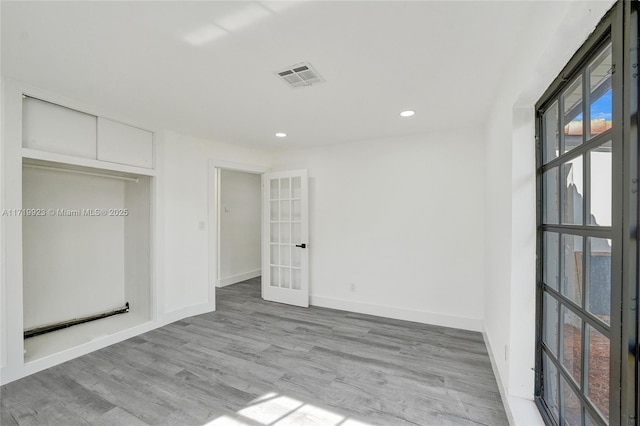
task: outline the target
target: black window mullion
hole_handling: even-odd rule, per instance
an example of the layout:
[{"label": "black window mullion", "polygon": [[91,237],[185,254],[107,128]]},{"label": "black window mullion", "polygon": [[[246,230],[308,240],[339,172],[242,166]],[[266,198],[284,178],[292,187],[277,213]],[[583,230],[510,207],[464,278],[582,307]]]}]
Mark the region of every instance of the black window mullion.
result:
[{"label": "black window mullion", "polygon": [[579,306],[560,292],[545,284],[543,290],[551,294],[583,321],[588,323],[599,332],[608,338],[611,336],[611,327],[593,315],[585,311]]},{"label": "black window mullion", "polygon": [[582,236],[601,238],[612,239],[612,228],[610,227],[571,225],[564,225],[546,224],[541,226],[541,231],[551,232],[564,233]]},{"label": "black window mullion", "polygon": [[603,425],[607,424],[600,414],[593,406],[586,396],[581,391],[580,387],[575,383],[570,374],[561,363],[559,358],[557,358],[546,348],[542,351],[554,365],[558,373],[558,379],[557,383],[559,395],[560,407],[560,425],[563,425],[564,403],[562,388],[560,377],[564,378],[564,382],[568,383],[574,393],[581,402],[582,406],[587,410],[593,419]]},{"label": "black window mullion", "polygon": [[556,158],[541,166],[543,172],[544,172],[552,168],[565,163],[584,154],[593,149],[595,149],[599,146],[612,139],[613,135],[612,129],[608,129],[590,140],[578,146],[565,154]]}]

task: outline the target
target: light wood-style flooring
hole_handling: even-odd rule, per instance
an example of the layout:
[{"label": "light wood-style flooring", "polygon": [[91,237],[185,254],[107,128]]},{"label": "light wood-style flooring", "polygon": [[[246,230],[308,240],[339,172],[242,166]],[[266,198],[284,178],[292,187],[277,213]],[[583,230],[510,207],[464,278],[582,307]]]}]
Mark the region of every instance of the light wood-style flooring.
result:
[{"label": "light wood-style flooring", "polygon": [[482,425],[499,426],[508,424],[482,335],[478,333],[314,307],[300,308],[262,301],[258,278],[217,290],[217,312],[188,318],[0,387],[1,426],[20,425],[248,425]]}]

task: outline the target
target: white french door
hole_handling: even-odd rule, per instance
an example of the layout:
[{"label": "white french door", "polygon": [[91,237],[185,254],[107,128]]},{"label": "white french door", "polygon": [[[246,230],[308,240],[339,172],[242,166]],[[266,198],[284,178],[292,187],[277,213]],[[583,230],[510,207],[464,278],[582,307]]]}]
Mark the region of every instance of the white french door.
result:
[{"label": "white french door", "polygon": [[308,183],[306,170],[297,170],[269,173],[265,173],[262,178],[263,190],[263,232],[262,269],[262,296],[265,300],[305,307],[309,307],[308,242]]}]

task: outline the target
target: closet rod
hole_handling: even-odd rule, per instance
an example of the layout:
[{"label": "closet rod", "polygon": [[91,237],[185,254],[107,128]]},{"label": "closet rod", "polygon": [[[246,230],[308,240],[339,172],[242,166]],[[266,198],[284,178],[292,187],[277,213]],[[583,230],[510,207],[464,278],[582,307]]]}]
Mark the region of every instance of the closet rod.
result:
[{"label": "closet rod", "polygon": [[48,325],[31,328],[23,331],[24,339],[44,334],[77,325],[105,318],[112,316],[129,312],[130,307],[128,302],[125,302],[125,306],[114,310],[97,314],[57,323]]},{"label": "closet rod", "polygon": [[72,173],[101,177],[116,179],[135,182],[139,182],[139,178],[133,178],[122,176],[112,175],[100,173],[79,170],[62,168],[63,167],[56,167],[39,165],[31,164],[24,164],[24,167],[46,170],[51,170]]}]

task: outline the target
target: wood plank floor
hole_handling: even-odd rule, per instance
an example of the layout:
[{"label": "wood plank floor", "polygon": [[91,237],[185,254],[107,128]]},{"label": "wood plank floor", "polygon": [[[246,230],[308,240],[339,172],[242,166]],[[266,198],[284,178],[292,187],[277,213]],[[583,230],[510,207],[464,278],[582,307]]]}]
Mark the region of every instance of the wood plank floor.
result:
[{"label": "wood plank floor", "polygon": [[313,307],[306,309],[262,301],[258,278],[217,290],[218,310],[214,313],[188,318],[0,387],[0,425],[11,425],[249,425],[508,425],[482,335],[477,333]]}]

